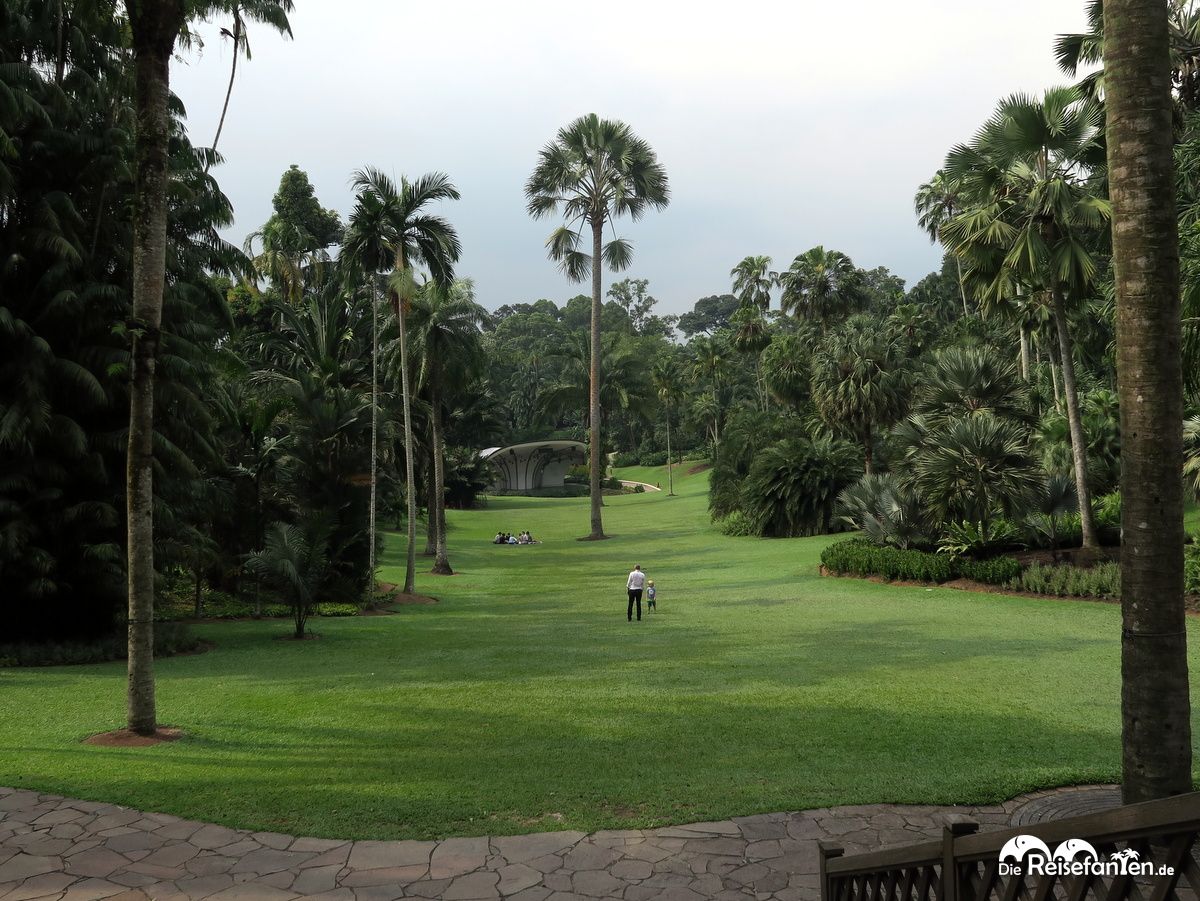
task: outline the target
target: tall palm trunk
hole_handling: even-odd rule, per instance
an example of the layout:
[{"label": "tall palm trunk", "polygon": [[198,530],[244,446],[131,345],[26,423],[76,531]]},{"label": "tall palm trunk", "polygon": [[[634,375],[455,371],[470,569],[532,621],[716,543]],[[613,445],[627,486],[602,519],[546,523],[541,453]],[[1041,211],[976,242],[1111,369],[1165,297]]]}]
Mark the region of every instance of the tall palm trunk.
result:
[{"label": "tall palm trunk", "polygon": [[1022,379],[1026,383],[1030,382],[1030,339],[1028,326],[1023,323],[1020,326],[1019,348],[1020,354],[1020,368]]},{"label": "tall palm trunk", "polygon": [[955,254],[955,259],[957,270],[958,281],[963,308],[964,317],[969,316],[969,311],[962,267],[960,258]]},{"label": "tall palm trunk", "polygon": [[428,557],[436,555],[437,547],[437,507],[435,494],[436,486],[434,469],[433,452],[431,451],[428,463],[427,475],[425,480],[426,490],[427,521],[426,536],[426,545],[422,555]]},{"label": "tall palm trunk", "polygon": [[377,540],[376,525],[377,503],[378,441],[378,301],[375,274],[371,272],[372,338],[372,356],[371,360],[372,388],[370,473],[369,512],[368,530],[369,534],[369,559],[368,602],[375,592],[377,564]]},{"label": "tall palm trunk", "polygon": [[[412,425],[409,365],[408,360],[409,355],[406,316],[407,298],[401,298],[398,288],[393,291],[394,310],[398,324],[398,337],[400,349],[402,405],[404,430],[406,484],[405,488],[407,520],[406,566],[403,591],[407,594],[415,593],[416,522],[417,516],[414,486],[414,445]],[[397,256],[397,272],[405,274],[407,266],[402,250]]]},{"label": "tall palm trunk", "polygon": [[593,238],[592,269],[592,308],[591,315],[589,409],[590,443],[590,514],[591,526],[590,539],[601,539],[605,537],[602,520],[602,450],[600,389],[601,341],[601,324],[602,252],[603,218],[592,222]]},{"label": "tall palm trunk", "polygon": [[1192,760],[1183,574],[1182,421],[1183,412],[1178,243],[1172,148],[1172,102],[1167,11],[1161,0],[1105,0],[1103,7],[1108,166],[1113,213],[1112,242],[1117,305],[1117,365],[1121,431],[1122,551],[1121,555],[1123,796],[1126,804],[1192,790]]},{"label": "tall palm trunk", "polygon": [[668,483],[669,485],[668,496],[674,496],[673,485],[673,464],[671,444],[671,409],[669,403],[666,407],[666,437],[667,453]]},{"label": "tall palm trunk", "polygon": [[130,411],[127,458],[128,699],[128,728],[137,734],[152,735],[157,729],[153,649],[154,582],[153,455],[155,367],[159,346],[165,284],[167,213],[169,120],[169,65],[174,42],[185,20],[181,0],[127,0],[135,63],[136,154],[133,250],[132,255],[132,316],[134,323],[131,368]]},{"label": "tall palm trunk", "polygon": [[430,381],[431,407],[431,425],[433,449],[434,475],[434,508],[429,512],[435,523],[436,546],[436,556],[432,570],[433,574],[448,575],[454,574],[448,559],[445,523],[444,454],[439,374],[435,363]]},{"label": "tall palm trunk", "polygon": [[243,23],[240,13],[240,4],[235,4],[233,8],[234,23],[233,32],[233,56],[230,76],[219,122],[211,149],[216,150],[224,125],[236,76],[239,53],[242,39]]},{"label": "tall palm trunk", "polygon": [[1061,361],[1063,387],[1070,433],[1075,478],[1079,510],[1081,518],[1082,546],[1086,548],[1099,548],[1099,543],[1087,480],[1087,445],[1083,427],[1073,360],[1073,347],[1065,307],[1065,302],[1061,289],[1054,289],[1053,294],[1053,313],[1058,339]]}]

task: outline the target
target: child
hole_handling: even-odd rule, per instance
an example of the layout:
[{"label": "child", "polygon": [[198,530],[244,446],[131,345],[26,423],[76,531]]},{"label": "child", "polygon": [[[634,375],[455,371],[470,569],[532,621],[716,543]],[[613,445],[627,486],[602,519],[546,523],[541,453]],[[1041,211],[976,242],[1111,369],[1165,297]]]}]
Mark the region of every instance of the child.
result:
[{"label": "child", "polygon": [[653,579],[647,582],[647,601],[648,611],[652,611],[656,610],[656,591]]}]

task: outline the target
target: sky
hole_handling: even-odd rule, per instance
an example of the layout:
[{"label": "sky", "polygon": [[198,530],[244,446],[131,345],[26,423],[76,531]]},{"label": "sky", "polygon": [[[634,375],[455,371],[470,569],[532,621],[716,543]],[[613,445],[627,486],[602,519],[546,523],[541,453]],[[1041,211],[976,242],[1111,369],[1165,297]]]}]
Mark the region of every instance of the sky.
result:
[{"label": "sky", "polygon": [[[685,312],[702,296],[729,291],[729,270],[747,254],[768,254],[782,270],[794,256],[818,244],[844,251],[863,269],[884,265],[911,284],[939,265],[941,253],[915,225],[911,198],[955,143],[968,140],[1002,97],[1065,83],[1051,53],[1055,34],[1083,30],[1085,0],[915,0],[682,2],[607,0],[603,3],[367,0],[295,0],[290,41],[260,24],[249,25],[251,61],[242,59],[219,149],[226,161],[216,174],[238,217],[226,236],[238,243],[268,218],[279,176],[293,162],[308,172],[322,204],[345,215],[351,208],[350,173],[367,164],[410,178],[434,170],[447,172],[463,196],[439,210],[456,225],[465,248],[457,272],[475,279],[477,299],[488,308],[545,297],[561,302],[586,288],[567,281],[545,254],[544,241],[557,222],[528,217],[522,189],[542,147],[569,121],[586,112],[623,120],[654,147],[671,180],[671,206],[618,229],[635,247],[629,277],[648,278],[660,312]],[[204,47],[184,54],[172,67],[172,86],[188,109],[188,127],[195,144],[210,145],[223,102],[232,50],[217,21],[199,26]]]}]

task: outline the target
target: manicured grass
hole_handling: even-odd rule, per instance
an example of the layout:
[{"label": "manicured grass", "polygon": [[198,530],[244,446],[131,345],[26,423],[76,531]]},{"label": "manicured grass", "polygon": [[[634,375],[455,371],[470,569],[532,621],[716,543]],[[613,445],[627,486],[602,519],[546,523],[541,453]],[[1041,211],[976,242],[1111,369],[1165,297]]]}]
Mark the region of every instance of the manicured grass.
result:
[{"label": "manicured grass", "polygon": [[[158,668],[161,719],[188,731],[186,740],[149,749],[108,749],[79,744],[82,738],[123,722],[123,665],[0,671],[0,782],[123,803],[234,825],[324,836],[415,837],[660,824],[847,802],[988,802],[1047,784],[1116,779],[1119,772],[1119,609],[1107,604],[1017,598],[819,578],[816,559],[827,539],[769,541],[723,537],[706,521],[706,476],[682,468],[675,498],[659,492],[610,498],[605,513],[609,542],[579,543],[587,522],[586,499],[494,499],[485,511],[450,513],[453,579],[421,575],[417,587],[443,603],[401,608],[398,615],[317,621],[320,641],[278,641],[286,622],[216,623],[199,628],[217,647],[205,654],[160,661]],[[624,576],[633,563],[641,563],[660,587],[660,610],[638,625],[625,622]],[[493,547],[486,540],[498,530],[530,530],[546,543],[533,547]],[[400,580],[402,542],[390,539],[382,579]],[[628,470],[623,476],[666,485],[665,470]]]}]

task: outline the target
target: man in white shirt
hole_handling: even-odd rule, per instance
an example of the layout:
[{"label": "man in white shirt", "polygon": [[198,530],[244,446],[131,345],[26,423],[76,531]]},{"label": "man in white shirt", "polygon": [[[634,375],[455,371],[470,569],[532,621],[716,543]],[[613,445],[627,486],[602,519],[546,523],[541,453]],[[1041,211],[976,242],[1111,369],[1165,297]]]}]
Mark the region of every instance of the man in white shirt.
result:
[{"label": "man in white shirt", "polygon": [[642,617],[642,610],[641,603],[646,577],[638,564],[629,574],[627,581],[628,601],[628,620],[632,622],[634,609],[636,602],[637,618],[639,622]]}]

